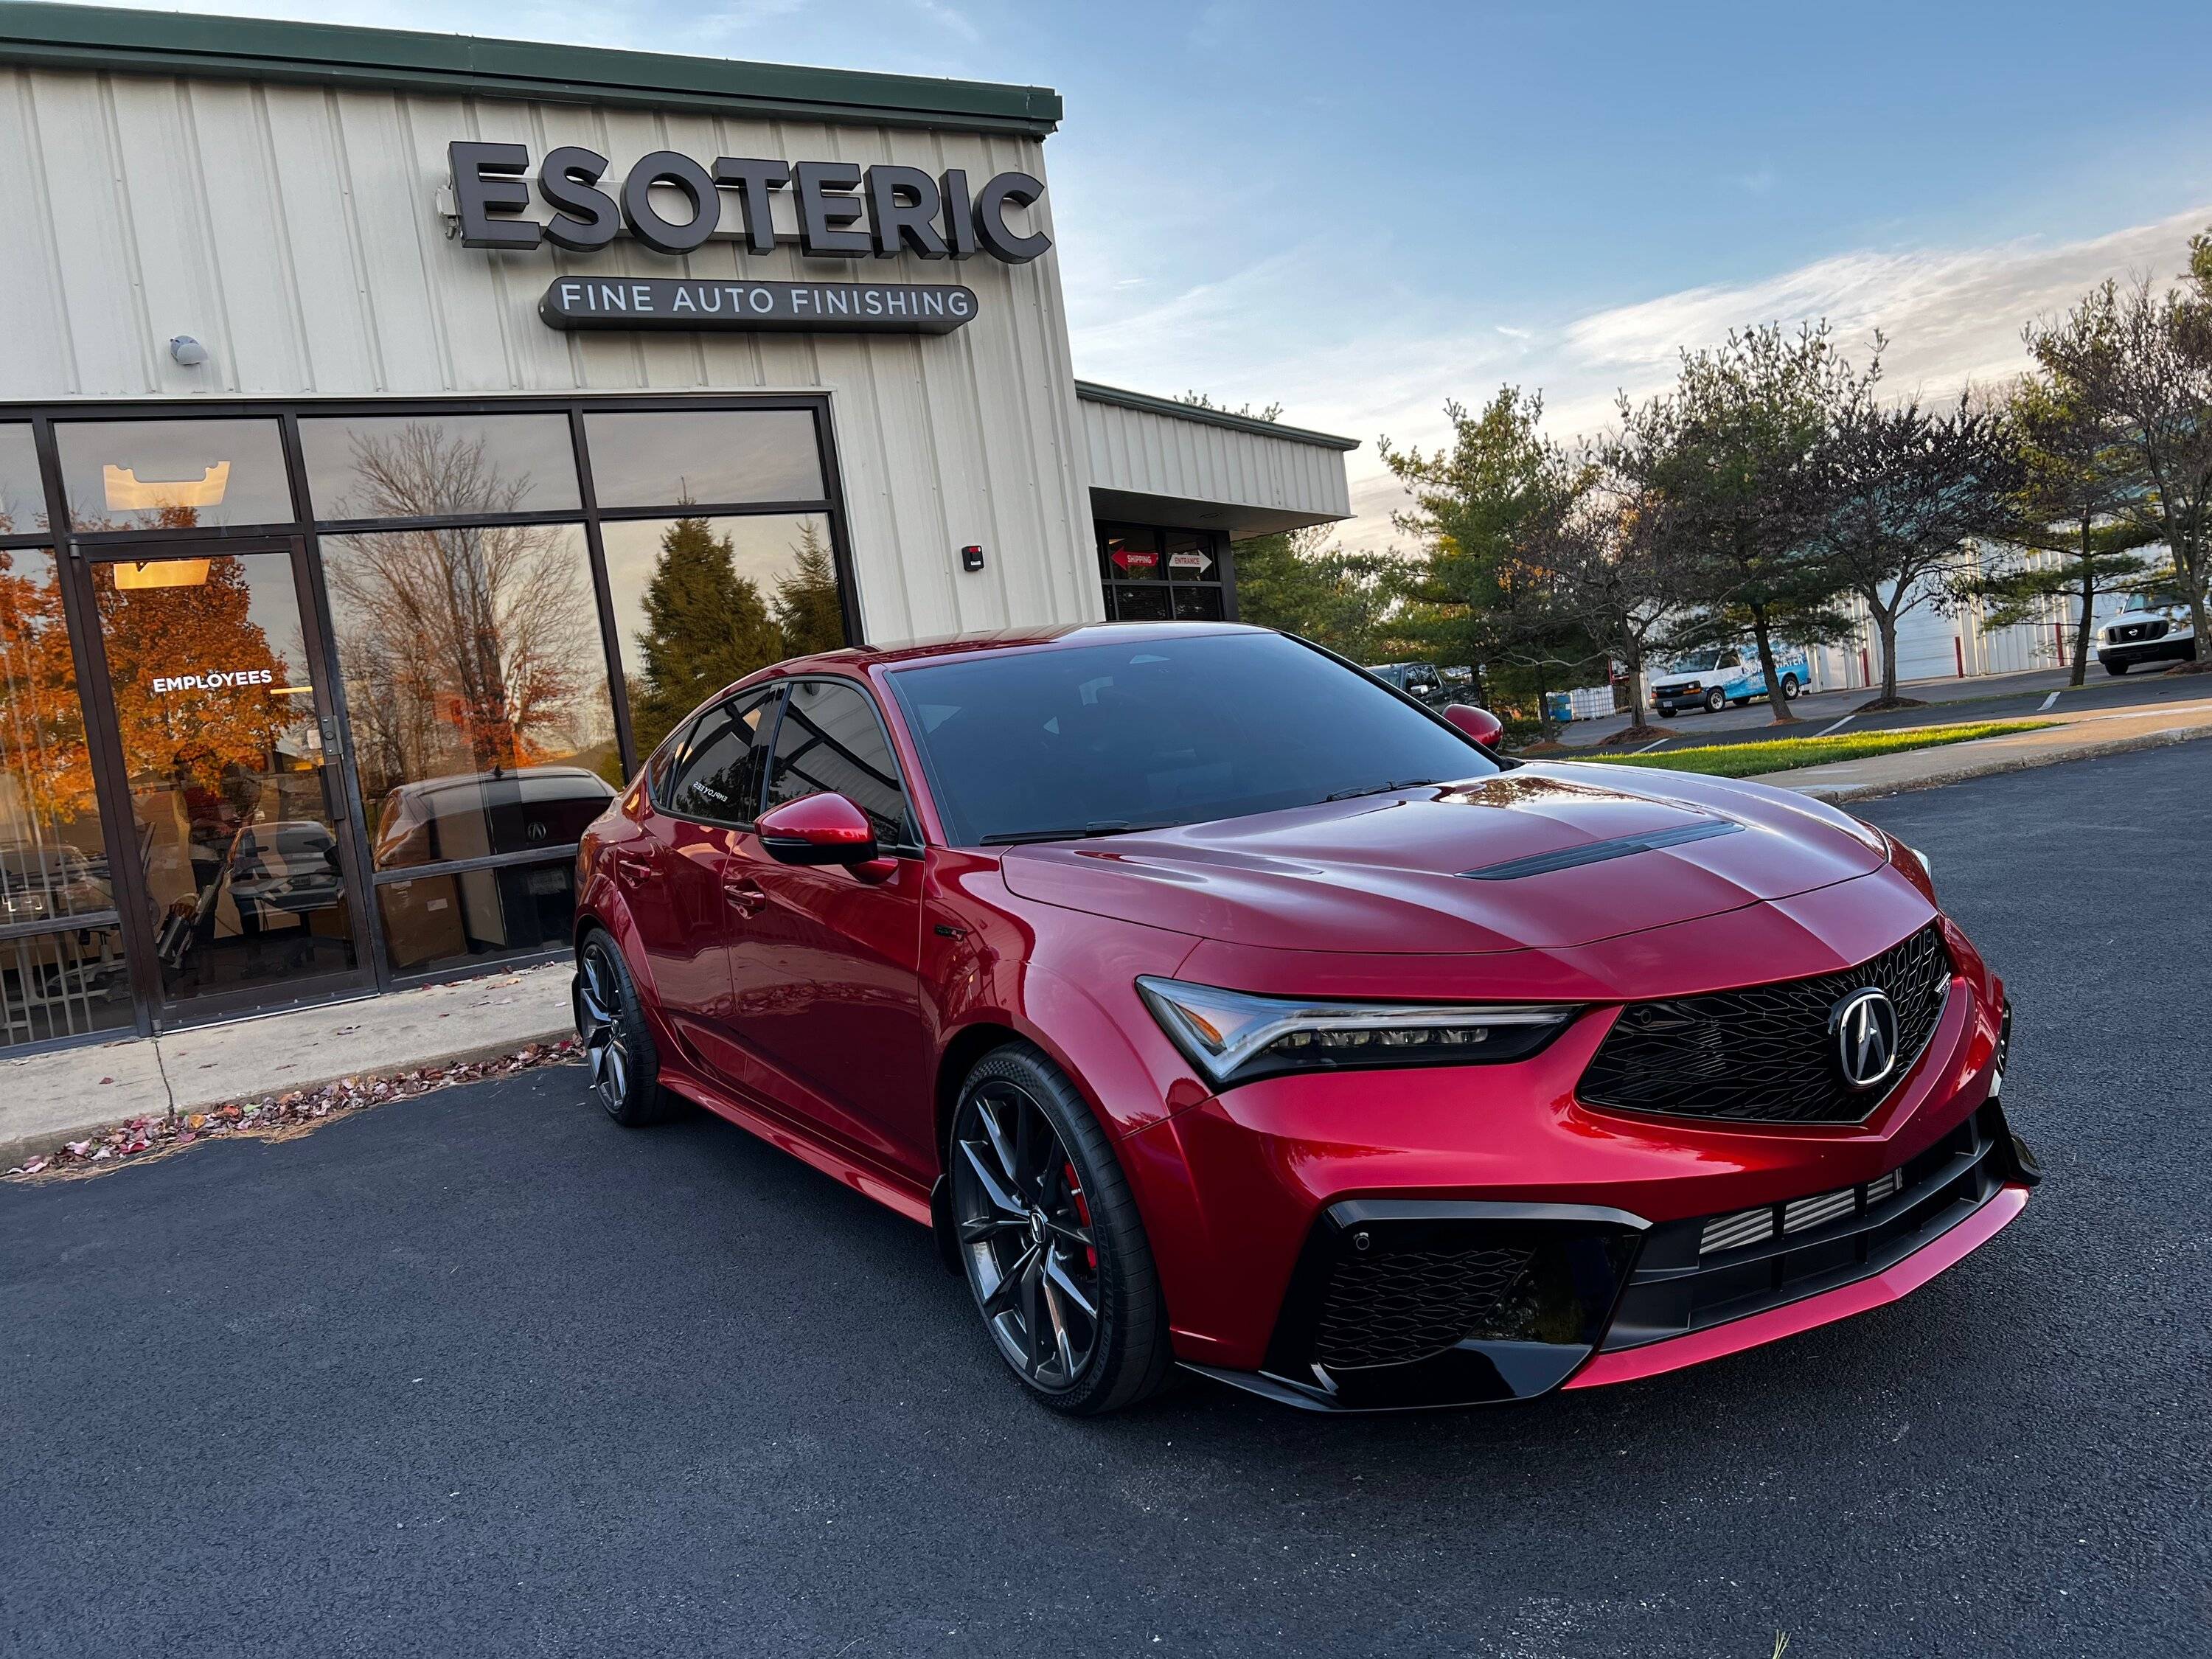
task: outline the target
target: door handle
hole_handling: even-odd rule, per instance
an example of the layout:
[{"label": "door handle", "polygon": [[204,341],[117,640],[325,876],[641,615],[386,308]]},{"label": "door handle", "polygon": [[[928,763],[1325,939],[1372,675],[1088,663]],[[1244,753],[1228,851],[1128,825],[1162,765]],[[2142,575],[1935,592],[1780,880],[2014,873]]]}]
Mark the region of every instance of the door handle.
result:
[{"label": "door handle", "polygon": [[647,884],[656,880],[659,872],[657,863],[648,855],[625,853],[617,855],[615,872],[617,882],[623,886],[635,888]]},{"label": "door handle", "polygon": [[722,883],[722,890],[727,903],[741,915],[749,916],[757,912],[767,902],[767,894],[750,877],[741,875],[725,875]]}]

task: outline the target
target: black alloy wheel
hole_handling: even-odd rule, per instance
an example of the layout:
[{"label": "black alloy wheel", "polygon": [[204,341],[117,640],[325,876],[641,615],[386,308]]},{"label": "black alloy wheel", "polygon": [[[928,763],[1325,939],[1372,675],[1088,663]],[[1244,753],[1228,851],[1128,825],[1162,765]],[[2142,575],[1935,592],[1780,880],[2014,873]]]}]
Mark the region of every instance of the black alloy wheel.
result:
[{"label": "black alloy wheel", "polygon": [[1089,1416],[1118,1409],[1158,1389],[1170,1361],[1166,1320],[1147,1243],[1111,1147],[1078,1091],[1042,1055],[1024,1045],[1010,1044],[987,1055],[971,1073],[955,1109],[948,1158],[953,1232],[971,1291],[1001,1356],[1033,1395],[1060,1412]]},{"label": "black alloy wheel", "polygon": [[634,984],[612,938],[598,929],[586,938],[571,993],[576,1028],[594,1097],[616,1121],[632,1127],[660,1121],[669,1115],[675,1103],[658,1086],[658,1054],[637,1002]]}]

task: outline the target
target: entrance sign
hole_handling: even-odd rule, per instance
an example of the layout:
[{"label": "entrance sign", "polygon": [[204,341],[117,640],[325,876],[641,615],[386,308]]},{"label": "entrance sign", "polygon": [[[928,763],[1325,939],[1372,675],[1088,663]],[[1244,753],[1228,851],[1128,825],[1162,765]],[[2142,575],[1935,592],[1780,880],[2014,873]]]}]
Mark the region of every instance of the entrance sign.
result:
[{"label": "entrance sign", "polygon": [[574,276],[555,280],[539,302],[539,315],[548,325],[562,330],[641,329],[807,331],[945,333],[963,325],[977,315],[978,298],[971,289],[957,284],[841,283]]},{"label": "entrance sign", "polygon": [[1195,572],[1202,575],[1212,564],[1211,555],[1199,551],[1179,551],[1170,556],[1169,563],[1170,570]]}]

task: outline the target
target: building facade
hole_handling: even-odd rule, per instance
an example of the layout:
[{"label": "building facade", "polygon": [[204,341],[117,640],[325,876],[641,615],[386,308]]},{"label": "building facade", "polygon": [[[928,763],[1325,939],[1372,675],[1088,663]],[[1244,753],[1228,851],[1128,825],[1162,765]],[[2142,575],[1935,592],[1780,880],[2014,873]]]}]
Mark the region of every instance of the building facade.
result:
[{"label": "building facade", "polygon": [[752,667],[805,650],[1111,617],[1234,617],[1234,538],[1348,515],[1342,440],[1079,382],[1071,362],[1042,150],[1062,112],[1049,90],[365,30],[34,4],[0,7],[0,276],[13,326],[0,392],[0,1050],[138,1032],[416,983],[565,949],[574,839],[683,712]]}]

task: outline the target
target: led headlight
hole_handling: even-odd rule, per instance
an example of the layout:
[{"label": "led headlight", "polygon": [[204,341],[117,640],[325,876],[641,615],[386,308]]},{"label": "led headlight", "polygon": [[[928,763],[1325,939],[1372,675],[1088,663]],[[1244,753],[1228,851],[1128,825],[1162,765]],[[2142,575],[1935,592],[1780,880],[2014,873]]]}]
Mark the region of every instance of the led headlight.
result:
[{"label": "led headlight", "polygon": [[1257,995],[1147,975],[1135,981],[1151,1012],[1171,1040],[1216,1088],[1287,1072],[1417,1066],[1499,1063],[1525,1058],[1543,1047],[1581,1011],[1576,1005],[1416,1005],[1318,1001]]}]

